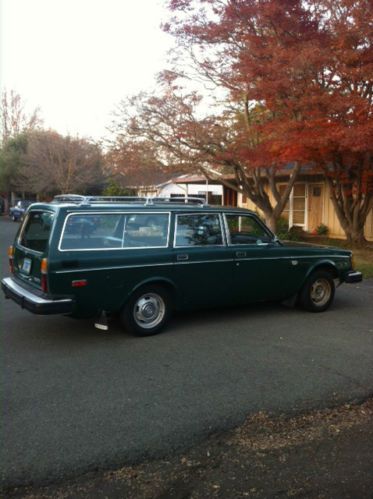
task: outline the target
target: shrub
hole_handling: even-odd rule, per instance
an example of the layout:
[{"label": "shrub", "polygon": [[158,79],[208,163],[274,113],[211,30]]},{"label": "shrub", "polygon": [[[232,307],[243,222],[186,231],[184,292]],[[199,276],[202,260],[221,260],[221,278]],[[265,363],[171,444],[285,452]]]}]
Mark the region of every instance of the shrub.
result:
[{"label": "shrub", "polygon": [[304,235],[304,231],[302,227],[296,226],[294,225],[289,229],[287,237],[288,240],[297,241],[299,241],[303,239]]},{"label": "shrub", "polygon": [[277,236],[281,239],[288,239],[288,235],[289,229],[288,224],[288,220],[282,217],[277,220],[277,227],[276,232]]},{"label": "shrub", "polygon": [[321,224],[317,227],[316,232],[319,235],[328,235],[329,231],[328,227],[324,224]]},{"label": "shrub", "polygon": [[122,187],[115,183],[115,182],[111,181],[105,188],[103,192],[104,197],[105,196],[135,196],[136,194],[134,190],[129,188]]}]

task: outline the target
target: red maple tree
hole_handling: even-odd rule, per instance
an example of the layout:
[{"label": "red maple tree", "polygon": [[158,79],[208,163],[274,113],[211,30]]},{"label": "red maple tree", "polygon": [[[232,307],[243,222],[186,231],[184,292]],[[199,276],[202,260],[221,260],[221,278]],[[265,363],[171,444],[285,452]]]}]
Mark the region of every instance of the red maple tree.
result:
[{"label": "red maple tree", "polygon": [[[175,15],[164,28],[175,36],[183,53],[189,54],[196,72],[218,88],[226,88],[231,101],[240,109],[246,125],[236,135],[232,152],[237,157],[246,157],[244,175],[251,176],[248,170],[260,164],[271,169],[290,161],[297,163],[311,162],[324,170],[336,212],[348,239],[355,244],[364,244],[364,223],[373,204],[372,165],[373,132],[372,117],[373,67],[372,32],[372,2],[368,0],[245,0],[170,0],[169,7]],[[260,103],[266,110],[268,119],[255,123],[250,122],[250,113],[253,103]],[[261,139],[254,148],[248,141],[248,130],[260,134]],[[175,67],[176,74],[182,74],[182,69]]]}]

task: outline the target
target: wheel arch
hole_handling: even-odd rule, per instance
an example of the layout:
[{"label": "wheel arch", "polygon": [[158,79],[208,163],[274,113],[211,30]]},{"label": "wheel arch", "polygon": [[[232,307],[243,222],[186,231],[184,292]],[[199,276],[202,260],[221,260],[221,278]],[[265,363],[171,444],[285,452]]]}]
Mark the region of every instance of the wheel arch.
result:
[{"label": "wheel arch", "polygon": [[324,270],[330,272],[333,277],[333,279],[335,279],[339,277],[339,271],[334,261],[329,259],[324,259],[326,260],[319,261],[317,262],[309,268],[307,273],[306,274],[302,284],[302,287],[310,276],[310,275],[316,271]]},{"label": "wheel arch", "polygon": [[142,288],[153,285],[155,286],[159,286],[163,288],[169,292],[172,300],[172,305],[177,308],[179,303],[179,294],[176,286],[174,282],[170,279],[162,277],[151,277],[153,278],[146,279],[135,285],[127,295],[121,306],[124,307],[127,303],[133,294],[137,292]]}]

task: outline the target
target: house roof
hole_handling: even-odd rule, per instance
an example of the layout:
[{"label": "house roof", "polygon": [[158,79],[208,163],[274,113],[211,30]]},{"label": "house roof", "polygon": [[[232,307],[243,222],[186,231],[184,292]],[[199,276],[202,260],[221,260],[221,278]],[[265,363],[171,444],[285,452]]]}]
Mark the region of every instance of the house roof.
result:
[{"label": "house roof", "polygon": [[[143,188],[143,189],[150,188],[159,188],[171,184],[181,184],[186,183],[191,184],[206,183],[207,179],[203,174],[179,174],[171,177],[169,172],[156,171],[149,175],[144,176],[142,184],[133,185],[130,187]],[[315,165],[311,164],[307,164],[302,166],[300,173],[301,176],[319,175],[323,173],[321,169]],[[294,164],[290,163],[277,170],[276,174],[280,177],[289,176],[292,168]],[[236,178],[234,174],[222,174],[222,178],[226,180],[235,182]],[[220,184],[218,176],[216,178],[207,180],[209,184]]]}]

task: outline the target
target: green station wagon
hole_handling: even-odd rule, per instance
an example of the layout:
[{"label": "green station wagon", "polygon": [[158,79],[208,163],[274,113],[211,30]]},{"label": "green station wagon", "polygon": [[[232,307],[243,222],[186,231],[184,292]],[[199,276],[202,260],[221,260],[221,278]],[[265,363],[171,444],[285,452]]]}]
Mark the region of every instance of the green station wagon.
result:
[{"label": "green station wagon", "polygon": [[255,213],[242,209],[206,205],[199,199],[186,198],[181,202],[161,198],[86,197],[75,195],[56,196],[52,203],[37,203],[30,206],[14,242],[8,251],[11,276],[2,280],[2,288],[7,298],[11,298],[21,306],[36,314],[66,314],[75,317],[96,317],[96,327],[107,329],[106,315],[118,314],[126,330],[144,336],[158,333],[166,324],[172,311],[292,299],[311,312],[325,311],[333,301],[336,283],[362,281],[362,274],[353,270],[351,252],[347,250],[283,243],[267,228]]}]

